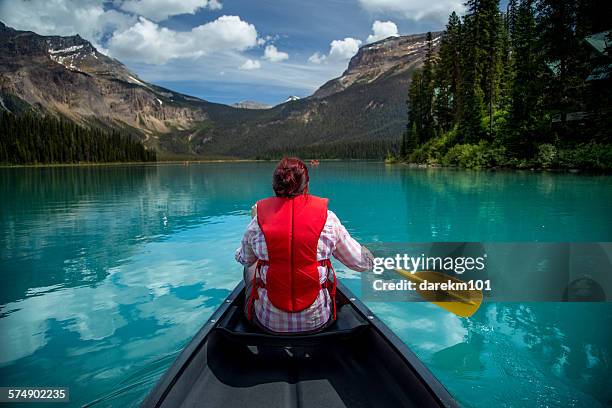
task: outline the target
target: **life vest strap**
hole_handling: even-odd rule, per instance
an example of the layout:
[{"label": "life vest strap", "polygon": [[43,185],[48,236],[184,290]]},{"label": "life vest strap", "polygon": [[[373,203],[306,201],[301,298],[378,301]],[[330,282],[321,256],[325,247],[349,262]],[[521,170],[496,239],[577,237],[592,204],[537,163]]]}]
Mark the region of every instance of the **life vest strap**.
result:
[{"label": "life vest strap", "polygon": [[[322,287],[327,289],[331,299],[332,303],[333,317],[334,322],[337,317],[336,297],[337,287],[337,277],[334,269],[330,259],[329,258],[319,261],[319,265],[327,267],[327,277],[325,282]],[[333,281],[330,281],[330,271],[333,276]]]},{"label": "life vest strap", "polygon": [[[336,305],[337,279],[331,260],[329,258],[318,261],[319,266],[323,266],[327,268],[327,277],[325,282],[320,287],[327,289],[331,299],[333,315],[333,320],[336,320],[337,316]],[[265,265],[269,265],[269,261],[260,259],[258,259],[257,262],[251,288],[251,292],[249,296],[247,306],[248,316],[248,320],[252,321],[254,305],[254,300],[259,299],[258,289],[267,287],[260,277],[261,268]],[[333,280],[330,280],[330,271],[333,276]]]},{"label": "life vest strap", "polygon": [[260,272],[263,265],[269,265],[269,261],[258,259],[252,281],[251,292],[249,296],[247,306],[248,316],[248,320],[252,321],[253,312],[254,304],[254,300],[259,299],[258,288],[264,288],[265,286],[262,279],[259,278]]}]

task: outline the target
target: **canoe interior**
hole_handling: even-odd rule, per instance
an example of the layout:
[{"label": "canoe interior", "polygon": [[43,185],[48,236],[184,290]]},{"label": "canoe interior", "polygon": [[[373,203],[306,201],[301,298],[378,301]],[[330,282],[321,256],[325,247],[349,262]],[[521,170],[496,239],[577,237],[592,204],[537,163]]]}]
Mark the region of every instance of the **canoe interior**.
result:
[{"label": "canoe interior", "polygon": [[424,407],[455,406],[454,402],[445,390],[405,346],[395,344],[398,339],[385,327],[379,331],[381,323],[376,324],[360,309],[345,296],[347,290],[342,286],[339,297],[339,321],[346,323],[330,327],[326,333],[316,336],[277,336],[264,334],[251,326],[243,316],[243,289],[237,288],[219,313],[217,319],[210,319],[209,328],[202,329],[143,403],[143,407],[317,407]]}]

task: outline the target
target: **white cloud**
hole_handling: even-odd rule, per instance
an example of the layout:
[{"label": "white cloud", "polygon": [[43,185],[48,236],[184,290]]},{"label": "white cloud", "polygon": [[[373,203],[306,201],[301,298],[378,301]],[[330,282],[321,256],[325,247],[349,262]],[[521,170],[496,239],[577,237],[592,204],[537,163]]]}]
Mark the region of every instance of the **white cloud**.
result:
[{"label": "white cloud", "polygon": [[261,68],[261,64],[258,60],[247,59],[239,68],[239,69],[244,70],[253,70]]},{"label": "white cloud", "polygon": [[93,0],[12,0],[10,1],[0,1],[0,15],[3,22],[10,27],[20,30],[33,31],[42,35],[58,35],[65,36],[78,34],[98,47],[104,34],[112,31],[125,29],[136,21],[135,17],[113,10],[105,10],[101,2]]},{"label": "white cloud", "polygon": [[359,48],[363,41],[348,37],[343,40],[335,40],[331,42],[330,47],[330,51],[327,59],[334,60],[345,60],[350,58],[356,54]]},{"label": "white cloud", "polygon": [[444,24],[448,19],[448,15],[453,11],[460,13],[464,11],[463,0],[440,0],[436,1],[428,0],[359,0],[359,2],[364,9],[374,13],[398,14],[409,20],[426,20]]},{"label": "white cloud", "polygon": [[162,21],[173,15],[188,14],[193,14],[205,7],[214,10],[222,9],[222,4],[217,0],[125,0],[118,5],[123,10],[128,11],[155,21]]},{"label": "white cloud", "polygon": [[325,61],[326,57],[326,56],[318,52],[313,53],[308,59],[308,62],[318,64],[320,64]]},{"label": "white cloud", "polygon": [[193,33],[197,34],[197,40],[203,42],[212,42],[206,46],[213,50],[224,50],[228,49],[242,51],[257,44],[257,32],[254,25],[241,20],[239,16],[228,16],[224,15],[212,22],[192,28]]},{"label": "white cloud", "polygon": [[209,0],[208,3],[208,8],[212,10],[218,10],[222,9],[222,4],[217,0]]},{"label": "white cloud", "polygon": [[273,45],[269,45],[265,47],[264,56],[263,58],[272,62],[279,62],[285,60],[287,60],[289,57],[288,53],[280,51]]},{"label": "white cloud", "polygon": [[319,64],[326,62],[338,62],[347,60],[356,54],[363,41],[348,37],[342,40],[333,40],[330,44],[330,49],[328,55],[323,55],[318,52],[311,55],[308,59],[309,63]]},{"label": "white cloud", "polygon": [[367,37],[366,43],[370,43],[374,42],[390,37],[394,37],[398,36],[398,30],[397,26],[394,22],[390,21],[381,21],[377,20],[373,23],[372,28],[373,33]]},{"label": "white cloud", "polygon": [[232,51],[241,51],[257,45],[257,31],[253,25],[243,21],[237,16],[221,16],[217,20],[195,27],[189,32],[179,32],[163,27],[142,17],[139,18],[138,22],[128,29],[120,32],[115,32],[109,41],[107,47],[112,55],[120,59],[143,62],[153,64],[163,64],[170,60],[178,58],[195,58],[217,52]]}]

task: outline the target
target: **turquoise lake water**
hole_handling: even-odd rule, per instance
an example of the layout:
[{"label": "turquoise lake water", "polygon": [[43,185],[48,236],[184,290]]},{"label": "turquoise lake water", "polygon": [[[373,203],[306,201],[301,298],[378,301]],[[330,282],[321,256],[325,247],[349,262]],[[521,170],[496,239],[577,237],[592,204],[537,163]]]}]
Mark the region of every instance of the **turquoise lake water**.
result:
[{"label": "turquoise lake water", "polygon": [[[232,257],[248,222],[250,205],[269,194],[273,163],[214,163],[208,164],[106,166],[0,169],[0,386],[70,386],[71,406],[137,406],[177,354],[241,278],[242,270]],[[612,177],[528,172],[479,172],[408,168],[377,163],[325,162],[311,172],[311,192],[330,198],[330,205],[356,239],[365,242],[503,241],[612,241]],[[421,303],[373,303],[368,304],[412,349],[465,407],[602,406],[612,405],[612,303],[485,303],[470,319],[461,319],[432,305]],[[359,276],[336,263],[341,278],[353,291],[360,292]]]}]

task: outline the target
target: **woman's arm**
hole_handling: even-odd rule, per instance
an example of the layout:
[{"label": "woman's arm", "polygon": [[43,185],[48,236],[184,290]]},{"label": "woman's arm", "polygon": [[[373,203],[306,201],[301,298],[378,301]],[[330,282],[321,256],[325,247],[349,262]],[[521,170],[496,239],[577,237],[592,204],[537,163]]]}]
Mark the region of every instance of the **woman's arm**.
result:
[{"label": "woman's arm", "polygon": [[337,239],[335,247],[332,253],[334,257],[350,269],[361,272],[371,270],[373,266],[373,256],[368,249],[360,244],[353,238],[350,235],[346,229],[341,223],[337,217],[333,212],[329,211],[328,216],[334,227],[334,233]]},{"label": "woman's arm", "polygon": [[247,228],[244,234],[241,242],[241,246],[235,251],[235,257],[236,261],[247,267],[251,265],[257,261],[257,257],[254,252],[251,245],[252,237],[258,227],[257,219],[253,218]]}]

